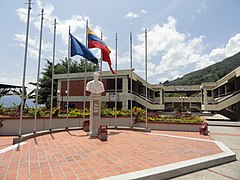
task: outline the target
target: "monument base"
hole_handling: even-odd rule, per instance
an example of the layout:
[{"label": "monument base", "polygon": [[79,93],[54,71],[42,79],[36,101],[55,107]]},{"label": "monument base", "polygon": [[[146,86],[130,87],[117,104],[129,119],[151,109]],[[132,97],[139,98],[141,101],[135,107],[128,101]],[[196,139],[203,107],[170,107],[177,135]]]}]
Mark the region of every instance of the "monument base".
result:
[{"label": "monument base", "polygon": [[91,94],[90,97],[90,120],[89,135],[91,138],[98,137],[98,130],[100,126],[100,122],[101,106],[101,100],[100,102],[101,95],[99,94]]}]

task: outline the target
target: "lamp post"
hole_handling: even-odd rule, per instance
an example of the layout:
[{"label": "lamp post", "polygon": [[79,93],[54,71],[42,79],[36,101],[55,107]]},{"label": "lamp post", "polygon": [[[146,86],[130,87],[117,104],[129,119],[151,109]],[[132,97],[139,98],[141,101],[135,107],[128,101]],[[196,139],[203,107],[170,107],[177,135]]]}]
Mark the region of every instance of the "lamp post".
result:
[{"label": "lamp post", "polygon": [[[65,95],[64,96],[67,96],[68,92],[67,90],[65,90]],[[63,101],[63,98],[62,98],[62,101]],[[65,107],[68,108],[68,107]],[[69,106],[67,105],[67,106]],[[67,110],[68,110],[68,109]]]},{"label": "lamp post", "polygon": [[[61,90],[57,90],[58,97],[59,96],[61,96],[60,107],[63,103],[63,99],[64,93],[61,92]],[[67,94],[67,92],[69,91],[65,90],[65,94]]]},{"label": "lamp post", "polygon": [[60,106],[59,101],[59,96],[61,95],[60,92],[61,92],[58,88],[57,93],[57,101],[59,106]]}]

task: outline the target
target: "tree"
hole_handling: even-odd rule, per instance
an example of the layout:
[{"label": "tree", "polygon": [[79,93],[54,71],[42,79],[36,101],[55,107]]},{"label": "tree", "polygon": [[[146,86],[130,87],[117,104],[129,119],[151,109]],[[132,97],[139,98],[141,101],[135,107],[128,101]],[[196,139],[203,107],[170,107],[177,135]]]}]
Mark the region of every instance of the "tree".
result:
[{"label": "tree", "polygon": [[[23,102],[23,109],[25,109],[26,103],[27,100],[30,99],[35,99],[36,95],[35,97],[35,89],[34,89],[28,93],[26,89],[27,88],[24,88],[24,92],[23,95],[24,93]],[[20,96],[21,100],[22,98],[22,90],[21,88],[17,90],[13,90],[13,94]],[[20,104],[18,108],[19,111],[21,107],[21,101]]]},{"label": "tree", "polygon": [[[46,59],[47,64],[46,62],[45,68],[44,68],[42,73],[43,77],[39,79],[39,104],[46,104],[44,105],[48,108],[50,107],[51,99],[51,92],[52,72],[52,62]],[[84,67],[85,61],[82,59],[80,59],[80,63],[76,62],[78,61],[72,61],[70,58],[69,65],[70,73],[75,73],[84,72]],[[57,74],[63,74],[67,73],[68,61],[68,60],[66,57],[64,60],[60,60],[60,63],[59,63],[54,66],[54,73]],[[98,68],[99,67],[92,63],[87,63],[87,72],[92,72],[97,70]],[[54,81],[53,96],[56,97],[57,93],[57,81]],[[54,98],[53,105],[56,106],[57,100],[58,99]]]}]

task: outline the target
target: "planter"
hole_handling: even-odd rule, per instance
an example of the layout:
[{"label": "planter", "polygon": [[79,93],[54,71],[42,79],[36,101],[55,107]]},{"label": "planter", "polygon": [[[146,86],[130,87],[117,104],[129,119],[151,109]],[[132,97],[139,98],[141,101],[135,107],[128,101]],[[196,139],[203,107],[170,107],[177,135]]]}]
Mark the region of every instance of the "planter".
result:
[{"label": "planter", "polygon": [[[195,132],[199,132],[199,127],[201,127],[202,123],[188,123],[172,122],[148,122],[148,128],[150,128],[152,130],[160,130],[177,131],[182,131]],[[139,122],[135,124],[139,127],[146,127],[146,123],[144,122]]]},{"label": "planter", "polygon": [[[199,132],[199,127],[201,127],[202,123],[193,123],[161,122],[148,122],[148,128],[152,129],[153,130],[159,130],[182,131],[186,131]],[[67,121],[66,117],[54,117],[53,116],[51,129],[54,129],[65,128],[67,124],[68,127],[82,127],[83,125],[84,120],[82,118],[76,117],[70,117]],[[0,136],[3,135],[18,135],[19,131],[19,118],[14,118],[7,117],[3,118],[0,118],[4,120],[4,124],[3,125],[0,129]],[[105,126],[115,126],[130,127],[131,125],[131,121],[130,117],[117,117],[117,120],[113,117],[101,117],[100,125]],[[32,117],[24,117],[22,121],[22,134],[31,133],[33,132],[34,122],[34,118]],[[38,131],[49,130],[50,128],[50,122],[49,117],[42,117],[37,119],[36,130]],[[140,127],[145,128],[145,122],[138,122],[133,124],[134,127]],[[87,131],[87,125],[86,127],[85,131],[86,129]]]}]

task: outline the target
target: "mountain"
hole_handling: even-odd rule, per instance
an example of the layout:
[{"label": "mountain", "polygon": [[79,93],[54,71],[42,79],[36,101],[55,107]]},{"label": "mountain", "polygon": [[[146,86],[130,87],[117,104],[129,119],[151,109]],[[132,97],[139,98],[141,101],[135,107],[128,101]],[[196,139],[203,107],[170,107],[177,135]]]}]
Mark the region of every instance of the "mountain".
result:
[{"label": "mountain", "polygon": [[[15,95],[11,95],[7,96],[3,96],[0,100],[0,104],[2,104],[4,108],[9,108],[13,106],[15,105],[13,104],[19,105],[21,100],[19,96]],[[34,107],[34,105],[33,100],[28,99],[27,102],[26,101],[28,107]]]},{"label": "mountain", "polygon": [[203,69],[192,72],[187,74],[180,78],[178,78],[172,81],[167,81],[162,84],[167,85],[198,85],[203,83],[204,82],[214,82],[220,79],[233,70],[240,66],[240,52],[236,54],[223,60],[222,61],[209,66]]}]

